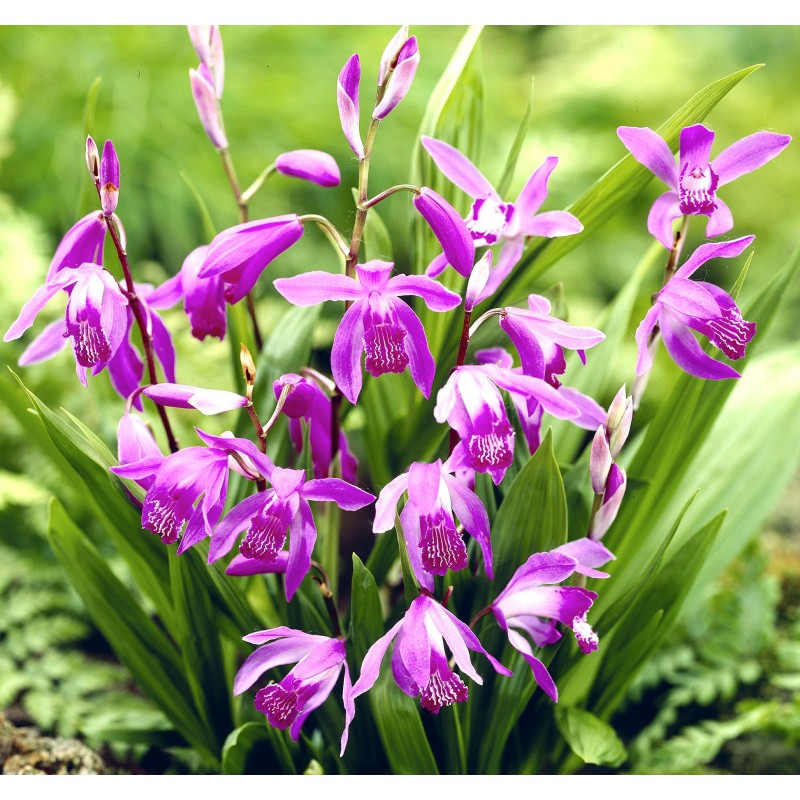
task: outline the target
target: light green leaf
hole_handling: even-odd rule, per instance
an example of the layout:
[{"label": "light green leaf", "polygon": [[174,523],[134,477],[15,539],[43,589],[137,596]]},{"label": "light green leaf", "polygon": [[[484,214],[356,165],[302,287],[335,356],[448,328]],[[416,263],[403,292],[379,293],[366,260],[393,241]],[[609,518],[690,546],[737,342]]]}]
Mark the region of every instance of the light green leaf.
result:
[{"label": "light green leaf", "polygon": [[229,734],[222,749],[222,773],[226,775],[263,774],[280,770],[284,774],[296,775],[297,771],[284,735],[263,722],[247,722]]},{"label": "light green leaf", "polygon": [[573,751],[577,755],[586,763],[612,767],[619,767],[627,758],[627,752],[622,742],[610,725],[586,710],[558,704],[555,708],[555,719],[560,732]]},{"label": "light green leaf", "polygon": [[528,101],[525,113],[521,121],[509,152],[503,174],[496,186],[497,193],[501,197],[505,197],[512,180],[517,164],[532,117],[534,96],[534,81],[532,77],[528,98]]}]

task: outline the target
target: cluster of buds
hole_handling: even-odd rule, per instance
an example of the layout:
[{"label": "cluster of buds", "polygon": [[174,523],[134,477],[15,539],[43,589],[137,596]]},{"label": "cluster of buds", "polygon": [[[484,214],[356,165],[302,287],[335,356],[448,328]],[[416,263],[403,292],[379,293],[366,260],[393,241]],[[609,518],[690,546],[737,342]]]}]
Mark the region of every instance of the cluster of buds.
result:
[{"label": "cluster of buds", "polygon": [[609,408],[605,423],[597,428],[592,444],[590,458],[590,471],[591,483],[595,498],[589,525],[588,536],[594,540],[600,540],[614,521],[625,493],[627,481],[624,469],[617,464],[616,460],[629,434],[633,415],[633,402],[631,397],[626,395],[624,385],[615,396]]}]

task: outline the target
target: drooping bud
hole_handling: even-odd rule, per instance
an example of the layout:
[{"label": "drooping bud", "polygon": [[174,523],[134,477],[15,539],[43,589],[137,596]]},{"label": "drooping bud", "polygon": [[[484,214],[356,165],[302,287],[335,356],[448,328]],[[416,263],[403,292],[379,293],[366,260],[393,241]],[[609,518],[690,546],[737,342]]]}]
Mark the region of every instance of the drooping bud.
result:
[{"label": "drooping bud", "polygon": [[397,64],[399,53],[408,39],[409,25],[404,25],[394,35],[387,45],[382,55],[380,64],[378,80],[378,86],[383,85],[390,71],[394,69]]},{"label": "drooping bud", "polygon": [[409,91],[419,63],[420,57],[416,37],[411,37],[406,41],[398,54],[395,69],[390,75],[384,96],[373,112],[373,119],[380,120],[390,113]]},{"label": "drooping bud", "polygon": [[304,179],[325,187],[337,186],[340,182],[340,172],[335,160],[331,155],[322,151],[309,149],[301,149],[280,154],[275,161],[275,168],[278,173],[288,176]]},{"label": "drooping bud", "polygon": [[361,72],[359,54],[355,54],[347,60],[338,77],[337,88],[337,101],[342,129],[354,153],[360,158],[364,158],[364,151],[359,130],[359,91]]},{"label": "drooping bud", "polygon": [[95,183],[97,183],[99,179],[100,165],[100,158],[97,146],[91,136],[87,136],[85,155],[87,168]]},{"label": "drooping bud", "polygon": [[159,405],[186,409],[193,408],[206,415],[212,415],[244,407],[248,402],[247,398],[229,391],[208,389],[173,383],[162,383],[150,385],[143,390],[144,394]]},{"label": "drooping bud", "polygon": [[633,415],[633,405],[632,398],[625,395],[626,387],[623,385],[610,405],[606,421],[606,430],[612,458],[616,458],[621,450],[629,434]]},{"label": "drooping bud", "polygon": [[413,203],[430,227],[442,247],[449,264],[464,277],[468,277],[472,271],[474,258],[474,244],[464,222],[452,206],[442,197],[428,187],[422,187],[419,194],[414,197]]},{"label": "drooping bud", "polygon": [[212,144],[219,150],[227,149],[228,143],[219,114],[218,99],[210,70],[205,64],[201,64],[198,70],[189,69],[191,89],[200,120]]},{"label": "drooping bud", "polygon": [[592,488],[596,495],[603,494],[608,476],[612,463],[612,457],[606,437],[606,432],[602,425],[597,428],[592,444],[590,458],[590,473]]},{"label": "drooping bud", "polygon": [[616,517],[625,494],[627,483],[627,478],[623,469],[615,463],[611,465],[606,483],[602,504],[595,514],[591,528],[588,534],[591,539],[600,540],[607,531]]},{"label": "drooping bud", "polygon": [[284,389],[288,384],[293,388],[285,398],[282,410],[287,417],[294,419],[298,419],[308,414],[312,403],[317,395],[317,391],[313,385],[300,375],[293,373],[286,373],[273,382],[273,391],[277,402],[284,393]]},{"label": "drooping bud", "polygon": [[465,312],[471,312],[474,307],[479,301],[488,280],[492,264],[492,251],[488,249],[486,253],[477,263],[470,274],[465,295],[464,306]]},{"label": "drooping bud", "polygon": [[117,206],[120,182],[120,171],[119,162],[112,142],[108,139],[105,143],[99,169],[100,196],[103,213],[107,217],[113,214]]}]

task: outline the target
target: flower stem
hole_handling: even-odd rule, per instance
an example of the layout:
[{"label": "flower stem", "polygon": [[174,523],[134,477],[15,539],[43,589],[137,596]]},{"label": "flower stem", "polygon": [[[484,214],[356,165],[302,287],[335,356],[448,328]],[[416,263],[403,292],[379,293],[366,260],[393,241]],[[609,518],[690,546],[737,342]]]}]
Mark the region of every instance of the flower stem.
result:
[{"label": "flower stem", "polygon": [[[126,295],[141,335],[150,383],[155,384],[159,382],[155,365],[152,340],[142,306],[137,296],[128,258],[116,226],[113,221],[111,216],[104,216],[108,232],[114,244],[118,259],[123,271],[126,287]],[[175,453],[180,449],[171,427],[165,408],[161,405],[155,404],[163,425],[171,453]]]},{"label": "flower stem", "polygon": [[317,583],[324,600],[331,622],[334,635],[337,639],[342,636],[341,628],[338,611],[335,604],[332,593],[329,587],[330,581],[327,573],[320,563],[312,560],[311,567],[319,573],[319,576],[312,576],[314,581]]},{"label": "flower stem", "polygon": [[[451,373],[464,364],[465,359],[470,339],[471,309],[465,309],[461,336],[455,365],[451,371]],[[451,427],[449,438],[449,454],[452,454],[459,441],[459,435],[455,429]]]},{"label": "flower stem", "polygon": [[[246,194],[242,193],[229,150],[225,148],[219,150],[225,173],[232,190],[238,208],[241,223],[246,223],[249,218],[248,203],[253,194],[252,185]],[[260,352],[263,348],[263,339],[257,319],[253,295],[251,290],[246,296],[248,313],[251,319],[255,343]]]},{"label": "flower stem", "polygon": [[420,187],[410,184],[399,184],[385,190],[374,197],[365,201],[360,204],[360,209],[365,211],[381,202],[390,196],[401,191],[408,191],[418,195],[420,194]]}]

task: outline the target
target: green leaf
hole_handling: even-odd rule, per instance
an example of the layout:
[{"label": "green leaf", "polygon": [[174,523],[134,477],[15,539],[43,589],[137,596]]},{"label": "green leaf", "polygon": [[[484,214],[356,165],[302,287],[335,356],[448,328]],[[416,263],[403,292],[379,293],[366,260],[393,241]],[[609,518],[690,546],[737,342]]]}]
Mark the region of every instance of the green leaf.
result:
[{"label": "green leaf", "polygon": [[190,701],[191,693],[182,673],[181,657],[175,646],[155,623],[150,620],[135,598],[112,573],[103,558],[68,516],[57,499],[51,500],[48,536],[52,549],[63,567],[70,581],[82,598],[91,617],[118,657],[130,670],[138,685],[163,711],[178,731],[212,764],[216,763],[218,753],[215,740],[195,711]]},{"label": "green leaf", "polygon": [[[595,183],[587,192],[567,209],[583,223],[584,230],[579,234],[551,239],[535,239],[496,296],[495,305],[508,305],[527,293],[526,289],[551,266],[593,234],[612,216],[638,196],[653,177],[652,173],[628,154]],[[681,129],[689,125],[701,122],[732,88],[763,65],[758,64],[738,71],[707,86],[691,98],[656,131],[673,151],[677,148]]]},{"label": "green leaf", "polygon": [[497,513],[492,531],[492,544],[495,575],[494,585],[502,587],[510,580],[514,571],[534,553],[547,551],[567,542],[567,509],[563,481],[553,452],[552,433],[549,429],[537,450],[514,480]]},{"label": "green leaf", "polygon": [[420,719],[417,703],[401,691],[385,673],[369,693],[370,705],[386,755],[389,761],[393,774],[438,774],[437,766]]},{"label": "green leaf", "polygon": [[528,98],[526,111],[521,121],[508,155],[504,171],[502,177],[496,185],[497,194],[501,197],[505,197],[512,180],[527,132],[532,118],[534,94],[534,81],[532,77]]},{"label": "green leaf", "polygon": [[211,596],[213,589],[209,576],[198,552],[192,549],[179,556],[171,550],[169,558],[170,579],[177,620],[177,636],[183,662],[184,673],[188,682],[198,715],[207,725],[209,738],[217,738],[217,749],[223,745],[221,737],[233,727],[231,707],[231,692],[226,676]]},{"label": "green leaf", "polygon": [[226,775],[261,774],[277,771],[274,767],[268,770],[269,764],[275,764],[282,774],[298,774],[284,735],[263,722],[248,722],[229,733],[222,750],[222,773]]},{"label": "green leaf", "polygon": [[586,763],[612,767],[619,767],[627,758],[627,752],[623,744],[611,726],[586,710],[558,704],[555,708],[555,718],[559,730],[573,751],[577,755]]},{"label": "green leaf", "polygon": [[350,611],[350,638],[353,644],[353,652],[357,661],[362,661],[369,647],[384,634],[383,618],[377,586],[374,578],[357,555],[352,553],[353,569]]},{"label": "green leaf", "polygon": [[54,414],[39,398],[26,388],[20,379],[12,373],[30,399],[50,439],[74,472],[67,474],[69,480],[85,486],[86,496],[94,507],[109,537],[128,565],[138,587],[151,599],[168,630],[174,630],[175,618],[169,591],[169,575],[165,548],[156,537],[142,531],[140,515],[128,499],[120,481],[108,469],[115,461],[103,443],[82,424],[76,427]]},{"label": "green leaf", "polygon": [[194,199],[197,204],[200,215],[202,221],[204,237],[209,242],[217,235],[217,229],[212,219],[207,205],[204,198],[200,193],[187,173],[181,170],[179,174],[181,178],[186,184]]}]

